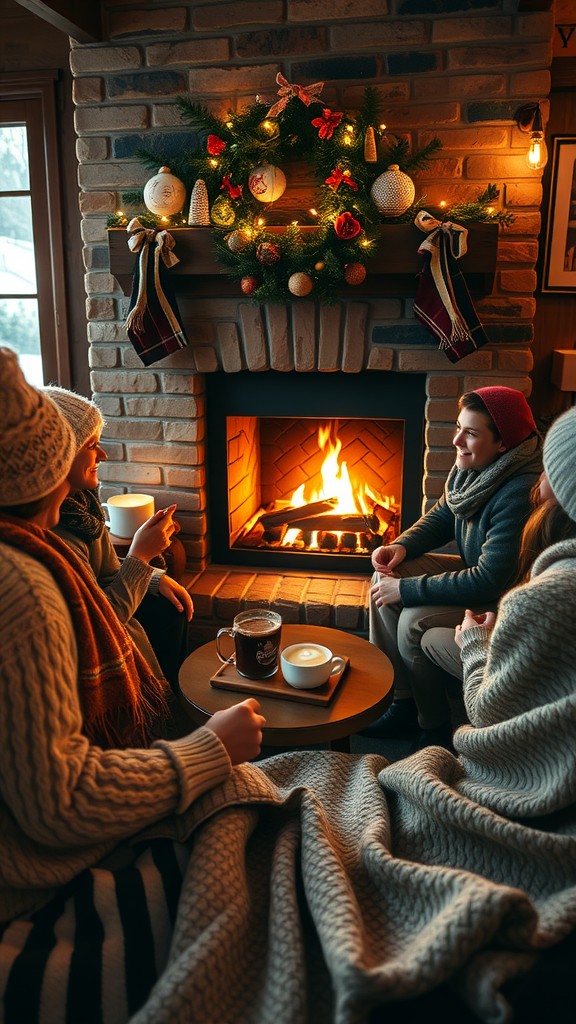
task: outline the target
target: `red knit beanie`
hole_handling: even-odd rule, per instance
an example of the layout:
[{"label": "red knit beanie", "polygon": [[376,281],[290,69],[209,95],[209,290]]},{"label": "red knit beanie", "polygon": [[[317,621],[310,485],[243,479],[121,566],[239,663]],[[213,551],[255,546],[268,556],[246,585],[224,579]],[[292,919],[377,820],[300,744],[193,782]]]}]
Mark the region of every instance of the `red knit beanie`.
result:
[{"label": "red knit beanie", "polygon": [[506,448],[510,449],[515,447],[525,440],[533,433],[538,432],[532,413],[524,395],[520,391],[502,386],[490,386],[477,389],[473,393],[478,395],[484,403]]}]

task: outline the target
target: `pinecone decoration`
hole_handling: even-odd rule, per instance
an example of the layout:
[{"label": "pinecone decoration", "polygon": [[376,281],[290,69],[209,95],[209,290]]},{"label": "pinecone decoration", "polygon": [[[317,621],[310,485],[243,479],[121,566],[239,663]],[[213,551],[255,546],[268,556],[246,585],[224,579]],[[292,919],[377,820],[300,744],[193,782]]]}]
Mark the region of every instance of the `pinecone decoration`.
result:
[{"label": "pinecone decoration", "polygon": [[269,266],[272,265],[280,260],[280,251],[278,245],[268,242],[261,242],[256,249],[256,257],[261,264]]},{"label": "pinecone decoration", "polygon": [[374,182],[371,189],[371,197],[376,207],[382,215],[389,217],[395,217],[403,215],[414,201],[415,193],[415,187],[413,181],[404,172],[400,171],[399,165],[395,164],[389,166],[388,170],[378,177]]},{"label": "pinecone decoration", "polygon": [[189,226],[208,226],[210,222],[208,195],[206,185],[203,179],[197,179],[193,187],[191,196],[188,219]]}]

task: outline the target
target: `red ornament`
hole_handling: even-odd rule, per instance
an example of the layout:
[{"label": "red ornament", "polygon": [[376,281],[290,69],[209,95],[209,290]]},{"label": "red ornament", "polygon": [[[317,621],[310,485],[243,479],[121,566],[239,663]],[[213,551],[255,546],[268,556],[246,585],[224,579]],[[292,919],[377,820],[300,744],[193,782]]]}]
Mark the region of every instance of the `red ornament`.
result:
[{"label": "red ornament", "polygon": [[230,198],[234,199],[239,198],[242,194],[243,185],[234,186],[231,182],[228,176],[224,176],[222,180],[222,184],[219,190],[227,190],[229,194]]},{"label": "red ornament", "polygon": [[320,139],[329,139],[332,137],[334,130],[340,123],[343,116],[343,112],[333,112],[328,108],[324,108],[320,117],[314,118],[311,122],[312,126],[318,128],[318,134]]},{"label": "red ornament", "polygon": [[348,186],[354,190],[358,189],[357,183],[352,180],[349,170],[341,170],[338,166],[332,170],[331,174],[325,181],[325,183],[332,187],[337,191],[340,185],[343,184]]},{"label": "red ornament", "polygon": [[247,276],[242,278],[240,284],[242,292],[246,295],[250,295],[259,287],[260,283],[257,277],[253,276]]},{"label": "red ornament", "polygon": [[272,265],[280,260],[280,251],[277,244],[266,242],[261,242],[256,249],[256,257],[261,264],[268,265]]},{"label": "red ornament", "polygon": [[358,285],[362,283],[366,277],[367,272],[365,266],[360,263],[352,263],[345,266],[344,277],[346,282],[350,285]]},{"label": "red ornament", "polygon": [[209,134],[207,140],[207,153],[213,156],[216,156],[223,152],[226,147],[226,143],[219,137],[213,134]]},{"label": "red ornament", "polygon": [[350,240],[356,237],[362,230],[361,225],[357,219],[353,217],[351,213],[347,211],[341,214],[334,222],[334,228],[338,237],[343,240]]}]

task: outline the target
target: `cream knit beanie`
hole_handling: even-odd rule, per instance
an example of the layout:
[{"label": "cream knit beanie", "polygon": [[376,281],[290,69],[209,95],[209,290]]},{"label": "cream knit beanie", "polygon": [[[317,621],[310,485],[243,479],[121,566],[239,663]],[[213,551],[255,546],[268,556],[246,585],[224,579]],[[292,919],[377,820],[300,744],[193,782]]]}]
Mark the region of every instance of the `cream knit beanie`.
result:
[{"label": "cream knit beanie", "polygon": [[76,452],[72,430],[54,403],[44,392],[29,385],[23,374],[14,351],[0,346],[0,408],[2,412],[0,423],[0,507],[20,505],[35,501],[51,493],[66,479]]},{"label": "cream knit beanie", "polygon": [[76,451],[79,451],[88,439],[103,427],[104,421],[101,412],[95,404],[84,397],[60,387],[50,386],[43,390],[56,404],[71,427],[75,436],[76,444]]},{"label": "cream knit beanie", "polygon": [[576,521],[576,474],[574,470],[574,464],[576,456],[576,407],[573,407],[557,418],[548,431],[544,442],[543,455],[543,461],[544,469],[555,497],[571,520]]}]

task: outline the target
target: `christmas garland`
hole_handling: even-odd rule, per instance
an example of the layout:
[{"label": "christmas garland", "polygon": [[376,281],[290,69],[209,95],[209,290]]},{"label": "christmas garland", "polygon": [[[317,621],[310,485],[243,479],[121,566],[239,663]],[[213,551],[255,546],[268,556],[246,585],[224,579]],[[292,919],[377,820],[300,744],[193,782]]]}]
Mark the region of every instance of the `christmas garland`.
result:
[{"label": "christmas garland", "polygon": [[[243,292],[258,302],[283,302],[308,294],[325,303],[332,302],[343,283],[360,284],[366,275],[366,262],[377,251],[380,224],[412,222],[426,197],[415,200],[414,186],[406,172],[423,168],[442,145],[436,137],[419,152],[410,152],[409,142],[388,133],[380,123],[376,89],[366,88],[361,109],[355,117],[324,106],[320,98],[323,82],[306,87],[291,84],[279,73],[279,98],[271,106],[260,99],[223,120],[187,97],[177,98],[183,119],[194,129],[196,146],[169,161],[171,170],[191,197],[191,218],[138,213],[139,220],[146,226],[182,226],[187,223],[210,224],[216,257],[239,280]],[[274,203],[284,192],[285,176],[281,168],[291,159],[310,163],[317,185],[316,207],[307,213],[308,226],[294,222],[281,229],[268,228],[266,218],[273,219]],[[500,193],[490,184],[477,200],[442,211],[446,219],[508,223],[511,215],[495,212],[492,205]],[[167,160],[154,150],[139,150],[138,157],[152,170]],[[142,202],[142,192],[124,193],[124,202],[136,206]],[[123,212],[109,219],[109,226],[124,226],[129,218]]]}]

